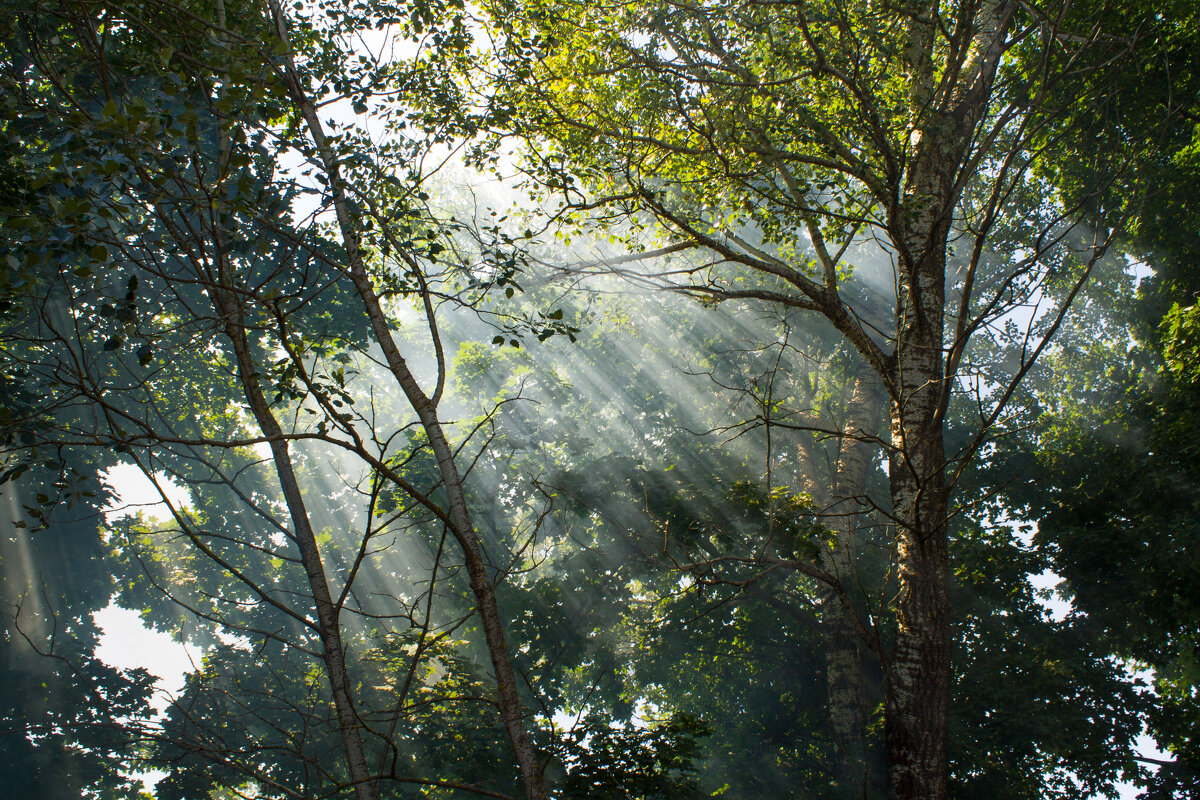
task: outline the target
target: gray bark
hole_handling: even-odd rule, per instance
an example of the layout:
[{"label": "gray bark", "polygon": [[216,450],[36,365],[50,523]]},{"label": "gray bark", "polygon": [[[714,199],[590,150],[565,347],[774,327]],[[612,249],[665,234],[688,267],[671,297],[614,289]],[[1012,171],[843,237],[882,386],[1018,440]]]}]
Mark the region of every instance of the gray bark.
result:
[{"label": "gray bark", "polygon": [[829,525],[835,535],[832,547],[823,554],[823,566],[836,580],[840,591],[828,590],[821,602],[827,694],[827,710],[835,752],[835,775],[845,797],[869,798],[874,782],[866,737],[870,711],[874,705],[868,670],[875,660],[874,644],[864,636],[865,627],[859,615],[859,577],[856,566],[867,479],[878,446],[864,438],[877,435],[882,422],[885,399],[877,377],[867,368],[855,379],[845,418],[834,480],[833,500],[827,507],[832,516]]},{"label": "gray bark", "polygon": [[899,594],[896,604],[896,640],[886,674],[885,729],[891,795],[898,800],[944,800],[947,796],[948,764],[947,756],[948,710],[951,687],[951,609],[947,519],[949,490],[944,449],[944,409],[948,394],[945,352],[945,291],[947,242],[960,187],[959,172],[964,167],[975,131],[988,104],[1005,37],[1017,5],[1010,0],[984,0],[968,20],[975,32],[958,70],[956,90],[939,98],[934,66],[935,4],[922,2],[913,11],[906,54],[910,84],[911,145],[901,198],[889,212],[889,236],[897,250],[896,354],[893,369],[885,377],[889,384],[892,449],[888,464],[896,535]]},{"label": "gray bark", "polygon": [[944,800],[947,789],[947,716],[950,688],[950,608],[944,444],[939,410],[944,386],[944,312],[945,250],[953,199],[945,161],[938,157],[943,143],[938,135],[927,134],[917,149],[903,207],[898,214],[893,240],[899,243],[900,279],[897,303],[897,358],[891,381],[891,453],[888,464],[896,532],[899,590],[895,647],[887,671],[885,726],[892,797]]}]

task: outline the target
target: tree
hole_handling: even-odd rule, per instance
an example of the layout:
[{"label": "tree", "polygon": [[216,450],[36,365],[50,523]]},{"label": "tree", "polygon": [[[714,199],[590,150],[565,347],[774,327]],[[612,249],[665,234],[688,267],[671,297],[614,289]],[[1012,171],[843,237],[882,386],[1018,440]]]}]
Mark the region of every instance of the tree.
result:
[{"label": "tree", "polygon": [[[786,766],[828,795],[873,794],[868,723],[880,696],[893,795],[944,797],[952,758],[956,792],[998,795],[996,775],[1034,763],[1038,774],[1002,785],[1011,797],[1042,794],[1053,771],[1075,763],[1086,786],[1104,786],[1133,726],[1131,690],[1107,655],[1075,642],[1080,626],[1048,624],[1022,583],[1028,562],[985,505],[969,502],[970,465],[1027,395],[1026,383],[1140,192],[1142,151],[1117,134],[1100,157],[1076,157],[1077,133],[1089,123],[1071,108],[1128,91],[1121,65],[1143,39],[1109,35],[1109,11],[1077,6],[1063,13],[1015,3],[702,6],[533,4],[499,10],[498,83],[477,101],[460,94],[452,76],[480,71],[473,24],[454,2],[301,9],[220,0],[179,5],[76,2],[15,6],[21,35],[10,50],[8,109],[37,123],[7,126],[9,153],[36,177],[5,220],[5,289],[22,308],[0,335],[4,379],[17,387],[5,417],[9,465],[20,471],[48,446],[77,453],[88,476],[119,457],[192,489],[165,524],[129,521],[112,545],[137,575],[123,589],[162,628],[208,640],[211,650],[157,734],[152,758],[171,769],[162,794],[185,797],[215,789],[269,796],[513,793],[542,796],[545,759],[556,758],[568,793],[694,797],[692,768],[705,727],[678,713],[643,731],[628,723],[636,700],[671,701],[706,665],[672,658],[686,640],[664,622],[702,615],[697,640],[721,642],[730,630],[748,660],[779,643],[809,692],[794,704],[805,725],[739,723],[712,739],[742,756],[760,741],[791,750]],[[550,493],[590,525],[581,544],[557,529],[555,555],[531,542],[546,521],[530,488],[514,489],[527,461],[493,458],[508,405],[487,396],[481,416],[454,425],[448,308],[483,314],[488,295],[514,292],[521,256],[505,227],[476,230],[431,210],[426,164],[446,157],[442,147],[485,129],[534,138],[531,172],[565,197],[564,212],[592,212],[637,251],[600,269],[724,305],[777,311],[770,335],[752,345],[712,336],[719,353],[700,368],[736,394],[739,418],[713,422],[763,450],[710,452],[669,428],[670,402],[631,383],[650,367],[629,368],[622,400],[648,419],[630,458],[566,462]],[[625,635],[648,647],[628,683],[598,678],[595,711],[573,743],[528,730],[528,698],[590,706],[582,675],[617,663]],[[1044,739],[997,734],[990,714],[1021,703],[1072,723]],[[386,63],[345,43],[387,20],[413,58]],[[387,123],[383,142],[327,117],[336,103]],[[603,608],[597,642],[561,620],[584,601]],[[722,663],[724,677],[761,708],[779,699],[752,678]],[[621,547],[602,517],[662,538],[654,547]],[[559,309],[522,322],[538,339],[572,331]],[[1036,645],[1022,658],[988,646],[995,632],[1020,630]],[[985,676],[1021,669],[1034,685],[1018,693],[995,691]],[[677,700],[672,712],[731,706],[732,691]],[[521,574],[542,559],[582,579],[568,583]],[[1123,8],[1122,30],[1157,31],[1162,19]],[[1013,590],[955,602],[952,593],[993,579]],[[701,471],[658,461],[665,446],[700,455]],[[949,748],[949,696],[959,691],[961,728]],[[1080,728],[1078,707],[1112,724],[1096,735]],[[141,684],[106,674],[134,708]],[[463,349],[456,370],[487,360],[480,346]],[[624,269],[655,254],[675,259],[662,269]],[[1181,310],[1172,347],[1182,353],[1190,323]],[[185,618],[242,639],[185,632]],[[794,324],[804,314],[824,320],[819,335]],[[1062,691],[1090,694],[1075,706],[1051,701]],[[504,493],[470,488],[487,471]]]},{"label": "tree", "polygon": [[[517,661],[548,706],[567,715],[618,721],[637,715],[660,721],[679,711],[704,719],[714,730],[700,745],[698,784],[734,799],[786,793],[837,799],[864,791],[861,782],[847,785],[828,712],[827,643],[821,585],[788,565],[818,558],[831,534],[816,493],[806,498],[788,481],[825,479],[820,464],[836,462],[837,442],[786,428],[802,408],[813,408],[801,346],[811,355],[820,336],[791,330],[797,349],[780,361],[781,321],[764,311],[729,303],[711,309],[658,295],[631,298],[617,287],[615,296],[579,298],[563,307],[568,318],[585,310],[595,316],[571,347],[491,351],[481,346],[463,349],[454,369],[456,390],[478,393],[478,408],[522,382],[528,402],[506,404],[498,415],[488,468],[503,454],[508,477],[481,478],[507,500],[475,518],[502,531],[505,516],[529,508],[519,489],[521,473],[535,473],[555,504],[538,544],[538,569],[506,580],[505,606],[515,611],[514,633],[529,648]],[[950,791],[954,797],[1031,798],[1098,796],[1137,772],[1135,743],[1149,709],[1148,698],[1083,619],[1051,619],[1026,577],[1049,568],[1048,555],[1030,550],[1005,516],[999,490],[1012,479],[989,469],[964,473],[967,496],[991,498],[957,516],[951,548],[955,575],[954,684],[949,723]],[[882,607],[890,593],[885,532],[863,527],[855,576],[868,613]],[[881,675],[867,663],[862,705],[877,727]],[[954,406],[950,439],[975,435],[969,408]],[[771,415],[778,423],[768,437],[759,390],[773,384]],[[818,363],[824,389],[836,385],[837,361]],[[870,758],[880,758],[880,731],[863,731]],[[808,476],[787,474],[802,459]],[[887,478],[874,469],[872,492]]]},{"label": "tree", "polygon": [[[191,7],[69,3],[15,8],[23,35],[15,109],[49,123],[24,142],[22,155],[47,167],[36,189],[51,199],[52,215],[25,223],[21,255],[45,275],[22,320],[5,331],[5,360],[27,368],[29,386],[48,405],[74,411],[37,439],[65,449],[116,449],[158,483],[171,474],[203,495],[213,485],[223,505],[207,500],[194,510],[173,504],[170,533],[188,543],[199,575],[216,570],[222,580],[214,585],[168,569],[180,583],[159,585],[195,616],[317,659],[326,680],[343,762],[324,779],[363,798],[379,797],[381,779],[452,786],[455,782],[396,773],[397,764],[372,766],[370,746],[391,747],[364,704],[346,618],[356,616],[390,634],[390,619],[426,632],[437,624],[415,599],[384,594],[383,611],[361,600],[354,583],[405,526],[432,526],[456,541],[496,683],[496,702],[529,796],[541,797],[541,769],[532,749],[492,583],[507,564],[489,565],[469,516],[457,454],[467,441],[453,442],[437,413],[447,373],[436,321],[438,303],[487,292],[503,273],[473,283],[454,256],[438,258],[453,236],[424,210],[420,171],[396,170],[469,123],[446,98],[440,115],[393,103],[395,133],[414,123],[422,135],[345,150],[346,133],[330,134],[315,105],[345,97],[358,106],[385,95],[384,79],[411,82],[410,92],[443,91],[439,60],[460,57],[469,38],[454,6],[376,7],[319,19],[290,20],[278,5],[218,3]],[[323,541],[312,506],[324,486],[301,481],[304,442],[349,454],[365,477],[350,482],[365,504],[365,528],[345,553]],[[414,58],[407,73],[341,50],[344,38],[381,20],[407,19],[399,35],[417,38],[433,24],[439,45]],[[402,355],[394,331],[393,302],[406,297],[419,299],[435,366],[431,389],[424,388]],[[367,394],[355,409],[353,363],[373,364],[369,345],[382,349],[386,376],[409,405],[385,423]],[[230,767],[264,791],[288,791],[252,756]],[[312,190],[278,166],[288,153],[311,161],[325,190]],[[295,225],[290,204],[307,192],[319,201],[306,227]],[[273,478],[263,474],[245,451],[257,444],[269,449]],[[435,657],[420,646],[406,655],[411,670]],[[331,239],[319,221],[326,208],[338,222]],[[438,572],[454,566],[435,561],[427,595],[431,604]],[[272,563],[296,580],[280,584],[270,577]],[[329,569],[334,554],[347,556],[343,572]],[[384,494],[394,497],[385,517],[376,519]],[[409,710],[402,702],[388,712],[393,720]],[[229,752],[199,752],[218,761]]]},{"label": "tree", "polygon": [[[1136,54],[1136,68],[1123,71],[1100,107],[1080,116],[1085,132],[1077,149],[1051,165],[1046,175],[1068,197],[1092,204],[1139,196],[1137,212],[1123,236],[1129,269],[1108,279],[1086,298],[1081,315],[1065,332],[1054,355],[1030,383],[1025,428],[997,451],[991,478],[1012,481],[1002,492],[1010,514],[1038,520],[1036,541],[1050,567],[1065,580],[1058,589],[1072,602],[1072,616],[1091,638],[1133,668],[1150,670],[1155,692],[1145,726],[1176,760],[1154,764],[1158,772],[1148,783],[1150,797],[1186,796],[1196,788],[1196,681],[1193,669],[1196,586],[1186,565],[1194,546],[1194,390],[1195,237],[1186,234],[1196,226],[1193,207],[1182,199],[1196,188],[1196,111],[1200,88],[1195,59],[1196,8],[1184,3],[1160,9],[1165,24],[1153,30],[1156,48]],[[1135,166],[1124,179],[1108,185],[1097,182],[1088,165],[1095,161],[1127,161]],[[1113,10],[1137,26],[1141,10],[1120,5]],[[1152,188],[1141,196],[1131,188],[1135,182]]]},{"label": "tree", "polygon": [[[951,577],[949,563],[951,494],[963,469],[1004,422],[1007,406],[1034,363],[1046,350],[1131,207],[1103,193],[1082,198],[1046,193],[1042,172],[1074,147],[1081,120],[1069,110],[1100,104],[1129,55],[1153,35],[1128,34],[1130,18],[1103,9],[993,2],[876,4],[836,1],[785,5],[537,4],[494,6],[501,78],[511,86],[513,125],[499,133],[528,136],[530,172],[561,199],[563,213],[596,211],[602,225],[621,219],[633,228],[626,240],[646,255],[692,254],[693,260],[641,273],[640,280],[711,300],[751,299],[815,313],[843,337],[886,392],[890,434],[882,440],[890,486],[883,509],[892,527],[899,591],[883,630],[889,784],[892,797],[945,798],[947,711],[951,690]],[[966,392],[978,403],[974,431],[955,452],[946,452],[946,417],[953,397]],[[980,360],[985,338],[1004,343],[1013,362],[1004,370]],[[838,592],[846,582],[826,563],[800,567]],[[878,243],[884,266],[873,275],[856,245],[865,239]],[[1102,173],[1092,185],[1112,186],[1124,163],[1090,163]],[[841,501],[862,507],[862,494],[845,487]],[[876,441],[867,428],[836,433]],[[1162,22],[1144,15],[1144,33]]]}]

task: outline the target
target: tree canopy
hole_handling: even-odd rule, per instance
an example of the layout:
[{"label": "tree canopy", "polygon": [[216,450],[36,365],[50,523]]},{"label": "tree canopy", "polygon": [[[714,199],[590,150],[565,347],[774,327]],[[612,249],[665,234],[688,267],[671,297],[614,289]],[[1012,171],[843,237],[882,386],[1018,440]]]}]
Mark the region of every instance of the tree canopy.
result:
[{"label": "tree canopy", "polygon": [[[52,798],[746,798],[1034,798],[1114,795],[1118,781],[1134,781],[1149,800],[1189,797],[1199,786],[1196,380],[1200,363],[1191,191],[1197,180],[1196,12],[1188,3],[810,0],[790,4],[437,0],[283,5],[275,0],[5,0],[0,107],[0,480],[5,506],[0,770],[24,796]],[[153,675],[103,664],[96,614],[114,602],[202,654],[177,697],[155,699]],[[116,514],[118,467],[136,467],[162,498],[157,513]],[[1138,750],[1146,731],[1169,758]]]}]

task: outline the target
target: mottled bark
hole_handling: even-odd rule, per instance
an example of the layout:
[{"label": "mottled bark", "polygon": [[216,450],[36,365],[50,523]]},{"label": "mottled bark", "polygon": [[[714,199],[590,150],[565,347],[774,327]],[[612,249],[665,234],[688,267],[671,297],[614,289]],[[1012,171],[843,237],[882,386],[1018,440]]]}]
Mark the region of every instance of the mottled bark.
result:
[{"label": "mottled bark", "polygon": [[[885,726],[892,797],[940,800],[946,796],[947,764],[947,716],[950,688],[950,627],[949,572],[946,527],[946,493],[942,483],[942,468],[934,466],[943,459],[940,433],[936,436],[926,436],[922,446],[893,454],[890,463],[893,501],[895,508],[899,589],[895,645],[887,671]],[[912,440],[918,420],[897,405],[893,411],[893,436]]]},{"label": "mottled bark", "polygon": [[950,690],[950,610],[944,444],[939,410],[944,386],[944,354],[943,350],[945,251],[953,200],[947,161],[941,158],[945,127],[925,135],[915,155],[903,207],[897,216],[893,240],[899,243],[900,282],[897,303],[897,356],[891,383],[891,445],[889,472],[897,548],[898,597],[896,604],[896,641],[887,669],[885,723],[891,795],[898,800],[944,800],[947,789],[947,714]]},{"label": "mottled bark", "polygon": [[947,397],[945,322],[946,249],[964,168],[978,124],[988,104],[1005,37],[1017,5],[1013,0],[988,0],[958,9],[972,34],[969,42],[947,66],[952,91],[946,91],[933,70],[937,6],[927,0],[912,5],[906,53],[912,126],[901,197],[888,214],[889,237],[896,248],[898,273],[894,368],[887,377],[891,399],[891,453],[888,466],[895,528],[898,583],[895,642],[886,674],[885,729],[891,796],[897,800],[944,800],[947,796],[948,764],[947,756],[948,710],[951,688],[951,610],[947,520],[948,502],[943,413]]},{"label": "mottled bark", "polygon": [[831,502],[827,504],[830,529],[835,533],[832,545],[823,555],[823,567],[836,579],[841,591],[827,590],[821,602],[827,696],[827,711],[835,752],[835,776],[844,797],[869,798],[874,783],[866,731],[874,701],[869,671],[876,659],[872,642],[864,636],[865,626],[862,619],[857,564],[860,528],[865,507],[866,481],[879,446],[868,439],[879,434],[886,400],[878,378],[867,368],[854,381],[851,395],[845,411]]}]

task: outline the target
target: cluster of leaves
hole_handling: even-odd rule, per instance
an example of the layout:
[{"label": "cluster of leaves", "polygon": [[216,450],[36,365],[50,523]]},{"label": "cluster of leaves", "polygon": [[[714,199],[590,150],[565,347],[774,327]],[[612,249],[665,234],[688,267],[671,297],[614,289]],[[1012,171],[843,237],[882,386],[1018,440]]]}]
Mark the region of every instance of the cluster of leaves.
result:
[{"label": "cluster of leaves", "polygon": [[566,774],[560,793],[569,800],[622,800],[633,797],[643,800],[697,800],[711,795],[700,790],[695,781],[696,761],[700,754],[699,740],[711,734],[711,728],[696,718],[678,713],[663,721],[644,728],[618,727],[604,722],[588,721],[576,727],[572,736],[567,738],[563,758]]}]

